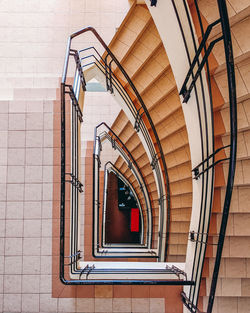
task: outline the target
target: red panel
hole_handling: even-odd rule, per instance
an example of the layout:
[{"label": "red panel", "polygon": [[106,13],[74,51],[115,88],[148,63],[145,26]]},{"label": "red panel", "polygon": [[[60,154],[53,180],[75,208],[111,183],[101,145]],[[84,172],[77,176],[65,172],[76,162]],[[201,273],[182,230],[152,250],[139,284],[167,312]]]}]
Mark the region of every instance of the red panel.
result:
[{"label": "red panel", "polygon": [[139,209],[137,208],[132,208],[131,211],[131,232],[139,232]]}]

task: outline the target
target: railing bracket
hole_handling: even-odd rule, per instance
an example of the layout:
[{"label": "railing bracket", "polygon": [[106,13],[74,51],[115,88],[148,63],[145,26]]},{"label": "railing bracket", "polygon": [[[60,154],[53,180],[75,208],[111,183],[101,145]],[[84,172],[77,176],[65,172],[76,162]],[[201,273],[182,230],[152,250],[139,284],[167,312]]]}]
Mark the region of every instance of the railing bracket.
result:
[{"label": "railing bracket", "polygon": [[140,114],[140,112],[141,108],[137,111],[135,119],[134,128],[136,131],[137,132],[141,131],[140,130],[142,119],[142,115],[143,117],[144,112]]},{"label": "railing bracket", "polygon": [[215,165],[216,165],[223,161],[228,160],[230,159],[228,158],[226,158],[220,159],[215,162],[214,162],[208,166],[202,171],[200,172],[199,168],[203,165],[204,167],[204,164],[208,164],[208,163],[210,159],[215,157],[216,154],[222,150],[227,148],[231,146],[229,145],[227,145],[219,148],[210,155],[195,167],[192,171],[194,173],[194,177],[192,177],[196,180],[199,180],[197,179],[211,168],[215,167]]}]

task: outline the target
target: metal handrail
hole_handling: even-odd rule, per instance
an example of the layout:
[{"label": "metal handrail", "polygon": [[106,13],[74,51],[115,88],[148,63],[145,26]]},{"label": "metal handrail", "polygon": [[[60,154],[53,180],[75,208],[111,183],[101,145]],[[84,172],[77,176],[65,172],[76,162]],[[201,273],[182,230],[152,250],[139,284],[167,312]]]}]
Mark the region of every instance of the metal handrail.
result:
[{"label": "metal handrail", "polygon": [[[127,185],[131,190],[135,199],[136,199],[140,213],[141,227],[141,235],[140,246],[143,246],[144,224],[143,215],[143,211],[141,202],[133,186],[128,180],[114,164],[110,161],[109,161],[105,163],[104,168],[104,189],[103,198],[106,198],[107,196],[106,190],[107,186],[105,185],[106,177],[109,172],[114,172],[114,174],[118,176],[117,177],[123,181],[123,183]],[[138,244],[136,244],[132,246],[128,244],[126,245],[122,244],[107,244],[105,243],[104,232],[104,227],[105,223],[104,218],[103,218],[102,227],[103,227],[102,234],[102,247],[108,246],[112,248],[113,247],[121,247],[125,246],[130,248],[131,247],[138,246]],[[106,215],[104,213],[105,211],[105,200],[103,200],[103,217]]]},{"label": "metal handrail", "polygon": [[[144,112],[140,113],[140,109],[138,110],[135,109],[134,104],[130,96],[114,73],[110,68],[110,73],[112,73],[113,81],[113,86],[118,92],[121,97],[126,104],[135,120],[135,128],[138,127],[143,135],[152,160],[151,164],[152,168],[155,172],[157,179],[157,186],[159,194],[159,203],[161,215],[164,216],[164,208],[165,194],[163,194],[163,188],[161,180],[161,171],[159,167],[159,163],[158,154],[156,154],[154,147],[147,128],[145,124],[142,120],[141,117]],[[95,61],[87,64],[82,66],[84,67],[90,65],[94,65],[106,76],[106,69],[104,65],[94,56],[96,55],[91,54],[86,57],[80,58],[85,60],[90,57],[94,57]],[[160,233],[160,239],[164,238],[165,234],[163,231],[165,218],[159,218],[159,222],[160,228],[159,235]],[[79,51],[79,53],[87,50],[94,49],[94,50],[100,58],[103,63],[106,62],[100,55],[93,46]],[[165,256],[165,251],[162,251],[162,241],[159,241],[160,245],[161,259],[163,252]],[[139,115],[140,119],[137,126],[137,119]]]},{"label": "metal handrail", "polygon": [[156,145],[159,150],[160,157],[159,161],[163,169],[163,172],[166,191],[167,211],[167,223],[166,228],[167,226],[166,237],[166,248],[168,244],[169,233],[170,221],[170,191],[169,182],[166,163],[165,159],[159,138],[150,115],[139,93],[128,75],[120,63],[109,48],[105,43],[101,37],[93,27],[88,27],[80,30],[74,33],[69,37],[68,41],[66,54],[64,68],[62,78],[62,84],[65,84],[68,68],[69,59],[71,44],[72,39],[84,33],[88,32],[92,32],[101,44],[107,53],[112,59],[123,75],[125,77],[136,96],[146,116],[152,130]]},{"label": "metal handrail", "polygon": [[[112,59],[117,65],[127,80],[134,92],[140,104],[151,130],[151,134],[150,136],[147,129],[143,121],[141,130],[151,147],[153,152],[156,147],[160,154],[160,158],[155,160],[156,162],[156,176],[163,175],[165,188],[167,189],[166,195],[166,199],[160,202],[161,207],[167,199],[167,226],[166,239],[168,239],[170,216],[170,201],[169,184],[165,160],[157,133],[150,116],[138,92],[127,74],[120,64],[98,34],[92,27],[89,27],[73,34],[69,37],[61,85],[61,127],[62,125],[61,134],[61,144],[62,148],[61,159],[61,202],[60,237],[60,279],[65,284],[88,284],[88,282],[80,280],[80,278],[76,281],[66,279],[64,275],[64,250],[65,218],[65,91],[66,82],[69,60],[69,56],[73,55],[75,59],[77,67],[77,71],[76,75],[77,80],[76,85],[79,91],[79,85],[81,82],[83,90],[85,90],[84,77],[79,66],[79,51],[71,49],[71,42],[73,38],[87,31],[92,31]],[[119,280],[106,281],[98,280],[90,281],[90,284],[114,283],[137,284],[141,284],[141,280],[136,280],[124,282]],[[148,280],[143,282],[143,283],[164,284],[173,284],[166,280],[161,281],[157,280]],[[71,266],[71,274],[75,274],[74,272],[79,272],[77,265],[78,256],[71,265],[73,266],[73,271]],[[159,182],[160,189],[162,188],[161,182]],[[160,199],[164,198],[162,192],[161,195]],[[125,98],[129,95],[125,92]],[[154,144],[153,145],[151,137],[153,137]],[[134,102],[131,99],[131,106]],[[134,109],[132,105],[130,109]],[[163,171],[159,169],[163,167]],[[151,158],[155,157],[156,153]],[[137,113],[139,111],[135,109]],[[159,162],[160,166],[157,166]],[[165,253],[165,247],[164,249],[164,255]],[[72,253],[74,256],[76,253]]]},{"label": "metal handrail", "polygon": [[[131,153],[122,141],[108,125],[104,121],[95,128],[94,142],[93,165],[93,177],[96,177],[96,173],[99,169],[98,163],[95,167],[97,155],[99,161],[99,156],[100,148],[97,149],[96,143],[99,142],[99,136],[97,135],[97,131],[101,126],[105,126],[111,135],[106,132],[102,132],[101,135],[102,140],[104,138],[108,139],[111,143],[115,142],[116,144],[115,146],[126,162],[131,164],[131,169],[135,176],[142,191],[146,206],[148,214],[147,215],[147,223],[148,227],[147,238],[147,243],[148,249],[153,250],[151,249],[152,233],[152,209],[148,191],[144,178],[138,165]],[[96,204],[99,203],[98,197],[98,188],[99,188],[94,179],[93,184],[93,207],[98,209],[99,205]],[[96,242],[95,238],[99,239],[99,234],[96,234],[99,232],[98,223],[95,226],[95,219],[99,214],[97,211],[97,215],[95,218],[96,212],[94,209],[93,230],[93,243]],[[150,251],[148,257],[152,258],[159,257],[153,254]],[[94,251],[95,247],[93,245],[93,254],[96,258],[97,256]],[[138,174],[134,171],[134,167],[135,167]],[[97,176],[97,184],[98,182],[98,174]],[[148,256],[143,255],[144,258]]]},{"label": "metal handrail", "polygon": [[[201,174],[202,178],[202,188],[200,218],[198,234],[201,236],[201,240],[196,240],[196,245],[194,258],[192,279],[196,282],[191,286],[189,295],[182,293],[183,302],[190,312],[198,312],[197,303],[200,286],[201,276],[207,243],[208,235],[208,230],[210,219],[212,203],[212,196],[209,205],[205,205],[207,201],[206,198],[209,178],[207,177],[211,169],[212,181],[210,184],[213,192],[214,166],[224,160],[229,159],[229,168],[222,218],[212,279],[209,294],[207,313],[211,313],[212,311],[216,288],[226,229],[233,186],[235,171],[237,143],[237,116],[236,93],[234,66],[231,36],[227,9],[225,0],[217,0],[219,10],[220,18],[208,26],[205,33],[198,4],[198,0],[194,0],[195,9],[197,14],[202,37],[199,48],[196,47],[195,37],[187,2],[183,0],[183,9],[186,13],[186,18],[189,25],[189,30],[183,28],[180,16],[176,5],[175,0],[171,0],[181,32],[188,59],[190,66],[188,73],[180,92],[183,96],[184,102],[188,101],[192,88],[194,89],[198,110],[200,110],[199,97],[196,88],[196,84],[199,83],[202,91],[204,82],[202,80],[201,73],[203,66],[206,66],[209,93],[210,111],[213,119],[212,91],[210,79],[209,63],[207,58],[213,47],[219,40],[223,40],[225,53],[227,72],[229,96],[230,116],[230,145],[218,149],[214,151],[214,144],[212,154],[204,156],[209,151],[202,148],[202,160],[200,164],[194,168],[194,173],[200,165],[203,171],[194,177],[198,179]],[[222,30],[222,36],[212,42],[207,49],[206,44],[207,40],[212,27],[220,23]],[[191,34],[196,55],[192,62],[190,55],[189,48],[186,41],[185,31],[189,31]],[[218,150],[226,148],[230,147],[230,157],[215,162],[214,158]],[[202,121],[200,114],[199,119],[201,135],[202,141],[204,135],[208,136],[207,127],[204,134],[203,129],[204,118]],[[189,79],[193,80],[188,90],[186,86]],[[203,59],[199,61],[202,49],[204,52]],[[206,228],[203,227],[206,217],[207,219],[207,224]],[[194,75],[194,68],[196,64],[198,69]],[[212,133],[214,137],[213,121],[212,119]],[[203,102],[206,106],[206,100],[203,95]],[[201,141],[201,146],[205,148],[204,143]],[[205,120],[205,128],[207,125],[207,120]],[[201,266],[201,271],[196,270]],[[203,254],[201,251],[203,246]]]}]

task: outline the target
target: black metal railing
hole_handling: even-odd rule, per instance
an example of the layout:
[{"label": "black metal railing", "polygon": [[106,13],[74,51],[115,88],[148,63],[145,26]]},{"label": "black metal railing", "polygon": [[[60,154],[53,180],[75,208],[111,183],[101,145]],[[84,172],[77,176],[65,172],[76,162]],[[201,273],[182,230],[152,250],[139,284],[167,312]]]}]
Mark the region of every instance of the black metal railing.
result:
[{"label": "black metal railing", "polygon": [[[134,122],[134,126],[135,130],[141,134],[144,141],[146,145],[146,150],[148,151],[152,170],[154,170],[157,178],[156,185],[158,189],[159,198],[159,202],[161,218],[159,218],[160,225],[160,229],[159,233],[161,241],[161,245],[160,249],[161,253],[161,261],[165,260],[165,249],[163,248],[168,240],[170,213],[169,208],[167,211],[167,218],[166,213],[165,202],[169,203],[170,199],[168,195],[167,197],[164,192],[164,183],[160,163],[162,159],[161,153],[156,151],[150,135],[144,121],[141,116],[146,115],[142,107],[136,108],[134,103],[130,96],[124,88],[121,82],[109,67],[109,73],[112,72],[112,92],[116,91],[126,105],[129,110],[130,117]],[[79,53],[84,52],[93,49],[97,55],[96,57],[93,53],[80,59],[85,60],[93,57],[93,61],[83,65],[83,69],[94,64],[105,77],[107,87],[111,85],[111,82],[107,83],[107,78],[106,67],[101,63],[106,61],[107,58],[103,59],[93,46],[79,51]],[[100,62],[97,58],[97,56],[102,60]],[[108,75],[109,80],[110,75]],[[165,159],[162,161],[165,162]],[[167,222],[164,221],[167,219]]]},{"label": "black metal railing", "polygon": [[[82,67],[87,67],[81,62],[90,56],[81,58],[79,54],[90,49],[96,49],[92,47],[78,51],[71,48],[72,39],[86,32],[92,32],[104,48],[106,52],[105,61],[99,56],[99,61],[96,57],[96,62],[94,62],[97,66],[105,75],[108,91],[113,92],[119,90],[118,94],[121,96],[129,110],[131,116],[137,126],[136,130],[146,143],[151,160],[152,167],[158,180],[156,184],[158,188],[159,200],[159,207],[162,214],[160,226],[162,230],[160,233],[162,237],[158,242],[165,243],[161,245],[161,259],[164,259],[168,240],[170,219],[170,199],[169,184],[165,160],[160,141],[153,123],[145,105],[142,100],[140,95],[124,69],[98,34],[91,26],[73,34],[69,37],[61,86],[61,145],[62,149],[61,158],[61,196],[60,239],[60,279],[65,284],[166,284],[191,284],[194,282],[188,281],[181,282],[177,281],[171,282],[167,280],[151,279],[140,280],[136,279],[127,280],[127,281],[117,279],[105,280],[99,279],[88,281],[81,279],[82,271],[79,267],[80,252],[77,248],[76,240],[71,245],[71,254],[65,257],[65,225],[66,227],[65,218],[66,214],[65,209],[65,190],[66,148],[65,144],[66,138],[65,106],[66,102],[66,96],[65,89],[67,85],[67,74],[71,55],[73,56],[76,71],[74,85],[76,90],[74,94],[79,93],[80,87],[84,92],[86,82],[83,74]],[[116,65],[133,91],[136,101],[133,101],[130,96],[124,88],[122,83],[115,75],[112,70],[112,62]],[[65,276],[65,266],[71,265],[70,275],[79,275],[78,279],[67,279]],[[71,216],[74,220],[72,224],[75,234],[77,217],[78,213],[74,213],[71,205]],[[136,124],[138,117],[138,112],[140,112],[140,122]],[[73,259],[67,264],[64,263],[67,258]],[[93,270],[93,268],[88,268],[88,272]],[[82,64],[79,67],[79,59]],[[74,95],[72,99],[72,103],[74,101]],[[76,207],[78,202],[76,200]]]},{"label": "black metal railing", "polygon": [[[142,243],[144,243],[144,226],[147,231],[146,220],[144,224],[144,219],[147,219],[144,213],[142,201],[140,199],[134,187],[130,182],[118,168],[110,161],[107,161],[104,166],[104,190],[103,194],[102,217],[102,247],[120,248],[127,247],[125,248],[139,247],[146,246]],[[106,240],[105,231],[107,218],[106,217],[106,211],[107,199],[109,195],[108,190],[108,179],[110,173],[114,173],[119,180],[123,182],[124,186],[127,186],[132,193],[135,200],[140,213],[140,219],[139,217],[140,223],[140,243],[131,244],[131,243],[126,244],[122,243],[107,243]],[[148,233],[148,231],[145,232]]]},{"label": "black metal railing", "polygon": [[[130,152],[124,144],[114,132],[108,127],[109,132],[103,131],[100,135],[101,140],[108,140],[111,144],[112,148],[118,151],[119,154],[126,163],[131,172],[135,178],[138,186],[139,186],[141,195],[140,200],[138,197],[138,205],[142,208],[142,212],[146,212],[145,223],[146,227],[144,228],[148,231],[145,232],[145,241],[144,246],[151,250],[152,242],[152,210],[153,210],[150,198],[148,189],[141,171],[137,163]],[[144,204],[141,204],[142,200],[144,200]],[[113,167],[118,171],[114,165]],[[137,198],[137,193],[136,196]],[[103,204],[104,206],[104,201]]]},{"label": "black metal railing", "polygon": [[[79,137],[80,126],[83,120],[82,112],[78,100],[78,94],[76,85],[67,84],[62,84],[61,123],[61,143],[62,147],[61,152],[61,215],[62,213],[61,220],[65,222],[65,200],[66,202],[65,193],[65,185],[66,183],[71,185],[70,198],[70,227],[72,230],[72,234],[70,237],[70,247],[69,249],[70,255],[68,256],[63,255],[64,260],[63,265],[60,263],[60,269],[63,266],[69,266],[71,274],[73,272],[81,256],[80,255],[78,236],[79,200],[79,194],[83,192],[83,185],[80,180],[79,174],[80,158],[79,159],[81,145],[80,144],[80,135]],[[60,243],[60,256],[62,259],[62,240]],[[66,129],[69,135],[66,141]]]},{"label": "black metal railing", "polygon": [[[214,174],[215,166],[224,161],[228,161],[229,167],[224,204],[223,208],[221,225],[218,239],[216,257],[209,294],[207,313],[211,313],[213,305],[224,240],[228,217],[233,186],[236,160],[237,130],[237,119],[236,92],[232,44],[226,2],[222,0],[217,1],[219,12],[219,19],[213,22],[204,30],[198,1],[194,0],[195,13],[198,19],[201,35],[200,44],[197,44],[195,30],[192,23],[192,17],[189,10],[187,2],[183,0],[177,4],[177,0],[171,0],[180,29],[186,52],[188,61],[190,66],[179,93],[183,96],[183,103],[188,103],[192,92],[196,102],[200,129],[201,162],[192,170],[194,174],[194,179],[201,180],[201,185],[200,214],[198,226],[196,230],[191,230],[192,241],[195,245],[191,278],[196,283],[182,293],[182,298],[184,305],[188,308],[190,312],[200,312],[197,306],[204,262],[209,233],[209,228],[212,205],[214,185]],[[227,72],[230,114],[230,145],[221,147],[215,151],[214,146],[213,98],[213,95],[210,78],[209,63],[209,56],[213,48],[220,41],[224,41],[224,46]],[[208,43],[211,32],[215,26],[221,26],[221,35],[216,39]],[[215,161],[215,157],[218,152],[225,148],[230,148],[230,157],[220,159]],[[186,41],[191,36],[191,44]],[[208,85],[208,94],[204,91]],[[206,77],[204,74],[204,68],[206,71]]]},{"label": "black metal railing", "polygon": [[[114,93],[115,89],[126,105],[125,110],[131,121],[134,121],[134,127],[140,136],[141,135],[146,144],[146,150],[149,154],[149,157],[153,162],[154,167],[151,168],[155,171],[157,179],[156,185],[157,185],[162,214],[161,225],[162,231],[159,233],[163,234],[162,240],[166,242],[164,245],[166,248],[162,248],[162,253],[161,260],[164,260],[169,236],[170,216],[170,201],[169,184],[166,164],[159,138],[151,118],[145,105],[141,97],[126,72],[115,58],[110,50],[106,49],[107,53],[105,57],[102,57],[94,47],[90,47],[85,49],[79,50],[80,54],[87,51],[92,50],[94,54],[90,54],[81,58],[82,62],[93,57],[93,61],[83,65],[83,69],[91,65],[95,65],[105,77],[107,89]],[[130,94],[125,90],[123,80],[130,86],[136,101],[132,99]],[[112,69],[112,61],[116,66],[116,71],[118,68],[120,74],[119,79]],[[148,127],[151,129],[149,134]],[[129,113],[126,109],[128,107]],[[122,81],[120,77],[120,76],[122,76]]]},{"label": "black metal railing", "polygon": [[[94,207],[93,214],[93,256],[96,257],[114,257],[116,252],[118,257],[140,257],[158,258],[158,254],[151,248],[152,242],[152,208],[147,185],[146,184],[140,169],[136,161],[126,146],[110,127],[104,122],[95,127],[93,156],[93,209]],[[119,249],[119,253],[103,247],[100,243],[99,236],[99,210],[100,204],[99,193],[100,181],[99,174],[101,163],[101,153],[103,144],[105,140],[109,141],[113,149],[115,149],[124,160],[135,177],[139,187],[140,187],[141,197],[145,202],[145,206],[146,218],[145,222],[146,226],[146,242],[141,247],[137,246],[136,248],[124,247],[122,253]]]}]

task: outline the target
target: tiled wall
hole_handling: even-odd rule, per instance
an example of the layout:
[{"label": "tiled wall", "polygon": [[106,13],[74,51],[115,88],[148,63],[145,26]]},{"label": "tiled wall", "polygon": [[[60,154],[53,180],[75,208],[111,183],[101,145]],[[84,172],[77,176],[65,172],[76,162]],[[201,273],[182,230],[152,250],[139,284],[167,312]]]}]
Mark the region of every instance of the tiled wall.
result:
[{"label": "tiled wall", "polygon": [[[180,289],[164,287],[112,286],[71,289],[68,293],[62,284],[58,283],[57,267],[52,268],[52,257],[57,258],[56,252],[52,250],[52,224],[58,225],[52,209],[53,205],[53,191],[53,181],[59,163],[52,163],[60,157],[59,130],[53,128],[53,112],[59,116],[59,111],[54,111],[56,92],[57,81],[54,77],[61,75],[66,39],[71,32],[90,24],[97,27],[107,42],[112,38],[116,27],[122,19],[129,6],[127,0],[69,0],[15,0],[9,1],[3,0],[0,7],[0,51],[0,78],[2,87],[26,87],[12,92],[14,100],[0,102],[0,312],[147,312],[173,312],[171,308],[179,295]],[[103,110],[100,110],[100,101],[90,95],[89,109],[103,119]],[[42,76],[39,80],[21,80],[20,75],[31,76]],[[59,292],[61,298],[52,296],[52,280],[56,280],[54,295]],[[47,76],[53,77],[53,88],[43,90],[39,87],[51,87]],[[86,120],[87,130],[92,122]],[[37,89],[26,89],[29,87],[37,87]],[[111,116],[111,110],[106,113]],[[164,299],[168,294],[168,300]]]},{"label": "tiled wall", "polygon": [[52,239],[52,191],[53,169],[53,102],[49,100],[23,101],[0,102],[0,119],[4,121],[1,125],[0,137],[1,137],[1,189],[0,204],[1,209],[0,232],[0,280],[0,312],[39,312],[47,301],[48,296],[51,292]]},{"label": "tiled wall", "polygon": [[[67,37],[72,33],[84,27],[91,26],[95,27],[107,43],[112,39],[116,29],[120,24],[130,5],[128,0],[32,0],[2,0],[0,7],[0,75],[4,76],[29,75],[49,76],[50,75],[61,75]],[[96,40],[91,36],[85,36],[77,42],[95,42]]]}]

